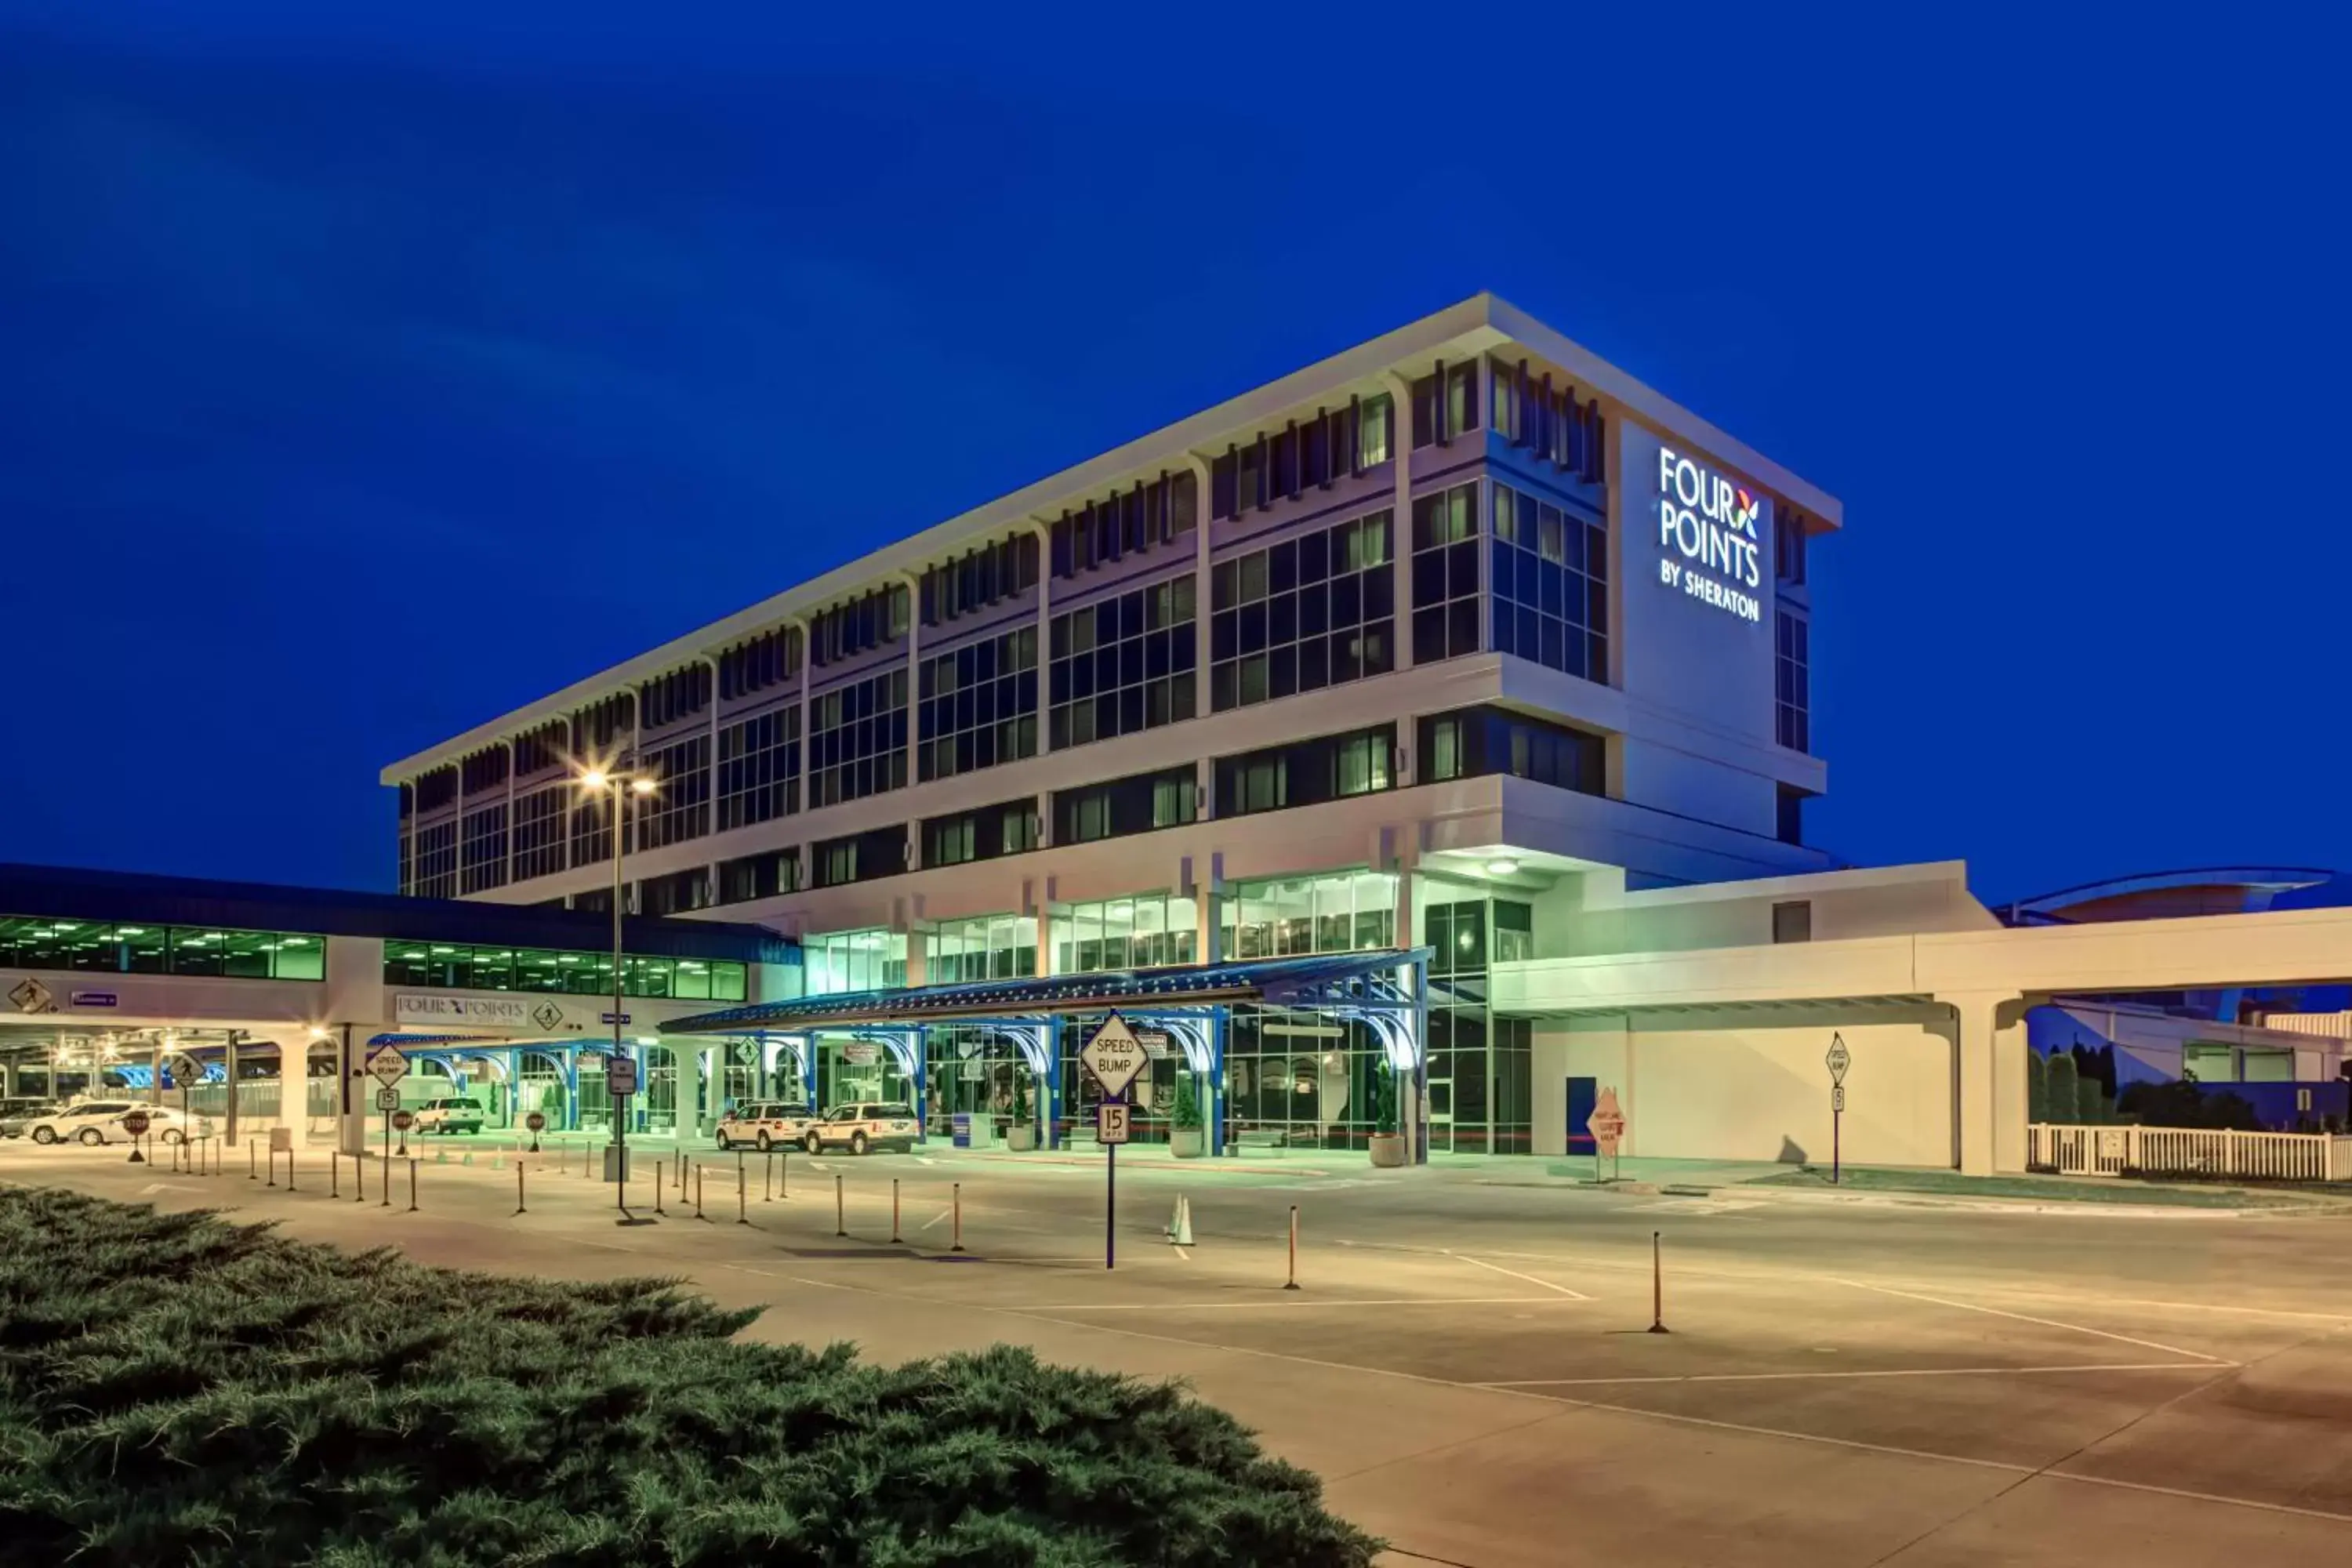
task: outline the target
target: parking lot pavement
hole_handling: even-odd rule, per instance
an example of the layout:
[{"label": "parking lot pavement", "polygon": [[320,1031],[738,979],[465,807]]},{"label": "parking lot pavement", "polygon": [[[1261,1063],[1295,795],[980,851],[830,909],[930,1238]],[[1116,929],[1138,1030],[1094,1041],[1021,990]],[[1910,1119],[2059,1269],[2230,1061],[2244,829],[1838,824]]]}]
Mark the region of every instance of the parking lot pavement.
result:
[{"label": "parking lot pavement", "polygon": [[[627,1230],[576,1150],[522,1160],[520,1215],[512,1154],[416,1165],[417,1213],[400,1163],[385,1205],[379,1161],[365,1162],[366,1198],[353,1202],[351,1166],[305,1156],[293,1191],[251,1179],[126,1164],[123,1152],[0,1146],[0,1181],[54,1183],[173,1208],[222,1206],[338,1246],[400,1245],[425,1262],[559,1276],[680,1275],[725,1303],[765,1306],[753,1336],[855,1342],[884,1361],[1013,1341],[1054,1360],[1184,1379],[1326,1479],[1334,1507],[1392,1540],[1400,1563],[1874,1563],[2317,1562],[2352,1547],[2352,1224],[2330,1217],[2210,1222],[1773,1205],[1681,1206],[1573,1189],[1495,1188],[1349,1167],[1323,1174],[1202,1172],[1142,1162],[1120,1172],[1117,1269],[1104,1269],[1104,1173],[1098,1164],[911,1156],[697,1156],[641,1160],[628,1196],[650,1215],[660,1169],[662,1224]],[[1196,1246],[1175,1248],[1161,1230],[1187,1196]],[[1289,1291],[1291,1207],[1299,1209],[1298,1289]]]}]

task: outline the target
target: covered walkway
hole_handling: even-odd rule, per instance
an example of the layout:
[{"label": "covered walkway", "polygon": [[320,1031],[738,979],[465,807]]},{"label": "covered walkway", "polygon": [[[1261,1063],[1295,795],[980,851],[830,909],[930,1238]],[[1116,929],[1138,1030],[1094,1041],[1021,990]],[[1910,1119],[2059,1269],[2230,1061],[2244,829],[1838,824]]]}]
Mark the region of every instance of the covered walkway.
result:
[{"label": "covered walkway", "polygon": [[[945,1068],[984,1090],[971,1120],[1031,1127],[1045,1148],[1060,1147],[1091,1092],[1073,1064],[1085,1022],[1116,1010],[1136,1027],[1153,1054],[1172,1060],[1200,1108],[1208,1153],[1229,1153],[1249,1135],[1248,1118],[1235,1116],[1228,1059],[1235,1009],[1276,1009],[1313,1016],[1314,1023],[1279,1026],[1291,1033],[1337,1036],[1360,1026],[1378,1043],[1378,1061],[1397,1086],[1398,1122],[1415,1161],[1427,1157],[1422,1107],[1429,948],[1414,948],[1045,977],[1026,977],[810,996],[714,1011],[664,1025],[665,1036],[696,1035],[756,1042],[761,1084],[777,1083],[781,1059],[789,1053],[800,1093],[769,1089],[775,1098],[799,1098],[814,1110],[856,1096],[820,1093],[826,1039],[845,1041],[857,1064],[892,1068],[929,1135]],[[988,1096],[991,1049],[1007,1054],[1011,1089]]]}]

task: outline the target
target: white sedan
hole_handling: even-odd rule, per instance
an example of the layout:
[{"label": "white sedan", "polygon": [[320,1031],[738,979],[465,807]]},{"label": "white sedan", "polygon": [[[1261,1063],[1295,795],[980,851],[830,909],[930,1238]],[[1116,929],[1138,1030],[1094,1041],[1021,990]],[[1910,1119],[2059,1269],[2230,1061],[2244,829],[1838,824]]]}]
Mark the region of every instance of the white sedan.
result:
[{"label": "white sedan", "polygon": [[185,1117],[175,1108],[130,1100],[91,1100],[73,1105],[31,1123],[26,1131],[36,1143],[49,1144],[71,1141],[92,1146],[131,1142],[131,1135],[123,1124],[123,1118],[133,1110],[145,1112],[149,1120],[144,1136],[168,1143],[183,1142],[192,1136],[209,1136],[213,1131],[210,1119],[200,1114]]}]

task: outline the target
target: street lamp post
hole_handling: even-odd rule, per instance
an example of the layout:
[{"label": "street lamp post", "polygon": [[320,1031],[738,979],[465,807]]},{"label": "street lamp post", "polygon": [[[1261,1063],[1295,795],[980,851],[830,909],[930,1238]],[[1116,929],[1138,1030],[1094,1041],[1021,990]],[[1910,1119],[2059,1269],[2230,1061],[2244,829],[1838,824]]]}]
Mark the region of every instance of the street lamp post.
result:
[{"label": "street lamp post", "polygon": [[[612,929],[613,995],[612,999],[613,1059],[617,1061],[624,1053],[624,891],[623,870],[625,802],[627,795],[651,796],[658,786],[653,776],[592,768],[580,776],[582,786],[593,790],[610,789],[614,805],[613,838]],[[625,1224],[654,1223],[631,1215],[626,1206],[625,1103],[615,1103],[613,1110],[614,1146],[617,1152],[615,1174],[616,1202]]]}]

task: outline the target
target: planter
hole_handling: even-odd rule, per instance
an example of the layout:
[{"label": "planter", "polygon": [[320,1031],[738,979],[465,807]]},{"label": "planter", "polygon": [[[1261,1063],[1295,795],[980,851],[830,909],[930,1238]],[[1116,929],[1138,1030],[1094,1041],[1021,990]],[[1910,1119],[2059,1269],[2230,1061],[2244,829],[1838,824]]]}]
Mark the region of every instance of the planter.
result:
[{"label": "planter", "polygon": [[1172,1128],[1170,1134],[1170,1149],[1172,1156],[1179,1159],[1201,1158],[1205,1152],[1205,1130],[1197,1127],[1188,1128]]},{"label": "planter", "polygon": [[1401,1168],[1406,1163],[1406,1141],[1401,1132],[1376,1132],[1370,1136],[1369,1146],[1371,1165],[1378,1168]]},{"label": "planter", "polygon": [[1020,1123],[1008,1127],[1004,1144],[1009,1151],[1019,1152],[1033,1152],[1036,1146],[1037,1131],[1033,1125]]}]

